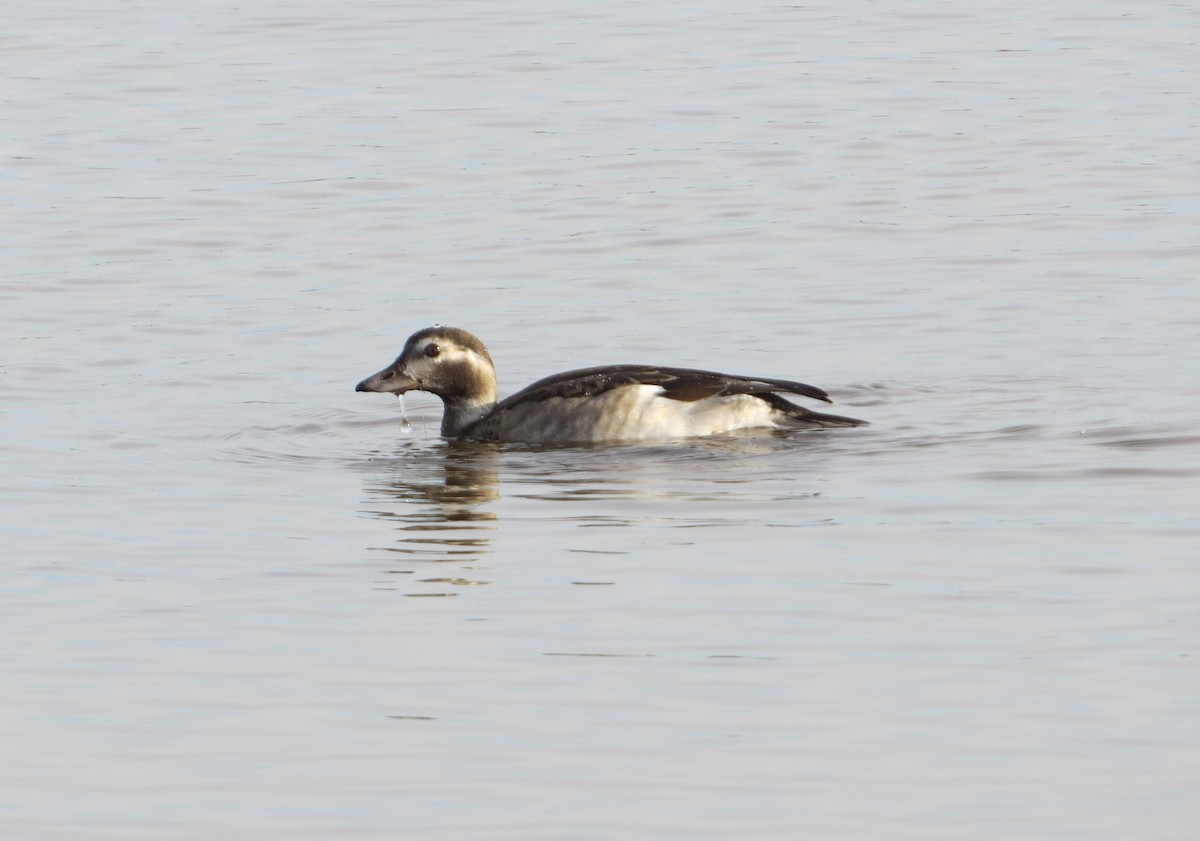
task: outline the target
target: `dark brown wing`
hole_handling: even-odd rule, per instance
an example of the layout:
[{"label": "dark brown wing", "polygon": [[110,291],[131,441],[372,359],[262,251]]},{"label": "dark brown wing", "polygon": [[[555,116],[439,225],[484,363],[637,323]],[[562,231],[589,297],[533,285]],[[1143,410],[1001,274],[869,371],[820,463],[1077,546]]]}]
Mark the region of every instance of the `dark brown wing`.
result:
[{"label": "dark brown wing", "polygon": [[494,412],[521,402],[544,400],[557,397],[564,398],[593,396],[623,385],[659,385],[667,398],[690,402],[712,397],[742,394],[761,395],[779,392],[798,394],[831,403],[826,392],[814,386],[793,381],[767,378],[745,377],[695,369],[671,368],[630,364],[572,370],[547,377],[506,398],[497,405]]}]

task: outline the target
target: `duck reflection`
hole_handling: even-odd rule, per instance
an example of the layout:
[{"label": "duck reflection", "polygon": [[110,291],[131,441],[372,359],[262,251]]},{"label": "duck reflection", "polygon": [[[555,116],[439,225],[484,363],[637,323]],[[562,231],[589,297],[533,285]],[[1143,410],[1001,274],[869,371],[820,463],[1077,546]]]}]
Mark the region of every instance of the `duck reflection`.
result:
[{"label": "duck reflection", "polygon": [[408,447],[392,455],[373,459],[367,468],[374,476],[365,484],[367,515],[393,523],[397,532],[394,545],[375,548],[425,562],[472,562],[490,553],[493,544],[496,514],[487,506],[499,498],[498,449],[495,445],[469,442],[447,441],[428,447]]}]

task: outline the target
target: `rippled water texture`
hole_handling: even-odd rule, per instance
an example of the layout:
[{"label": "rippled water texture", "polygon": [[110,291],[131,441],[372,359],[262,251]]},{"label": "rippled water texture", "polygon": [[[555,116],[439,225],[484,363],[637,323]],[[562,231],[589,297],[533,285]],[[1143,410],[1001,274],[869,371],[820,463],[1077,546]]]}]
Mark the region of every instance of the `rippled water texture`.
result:
[{"label": "rippled water texture", "polygon": [[[1194,4],[1089,2],[754,4],[712,3],[309,3],[32,3],[8,8],[0,55],[4,133],[0,386],[3,566],[0,827],[17,839],[865,839],[1192,839],[1200,814],[1198,537],[1198,17]],[[578,449],[463,445],[440,441],[436,400],[354,394],[353,383],[392,360],[408,333],[437,321],[471,329],[490,345],[505,394],[556,370],[615,362],[674,364],[804,380],[830,390],[839,411],[873,422],[857,429]]]}]

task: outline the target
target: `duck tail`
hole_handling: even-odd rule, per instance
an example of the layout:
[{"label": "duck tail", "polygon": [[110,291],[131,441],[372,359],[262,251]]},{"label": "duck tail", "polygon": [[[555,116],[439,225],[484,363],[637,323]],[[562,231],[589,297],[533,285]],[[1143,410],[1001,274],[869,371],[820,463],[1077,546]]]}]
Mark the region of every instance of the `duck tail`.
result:
[{"label": "duck tail", "polygon": [[867,421],[859,419],[826,413],[816,412],[795,404],[774,393],[759,395],[786,417],[786,424],[801,428],[827,428],[850,427],[868,425]]}]

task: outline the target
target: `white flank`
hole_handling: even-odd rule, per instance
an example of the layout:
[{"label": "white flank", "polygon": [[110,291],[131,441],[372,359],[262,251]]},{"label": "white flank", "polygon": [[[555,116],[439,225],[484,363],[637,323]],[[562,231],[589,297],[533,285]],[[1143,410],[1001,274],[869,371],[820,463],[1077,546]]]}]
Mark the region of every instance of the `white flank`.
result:
[{"label": "white flank", "polygon": [[504,439],[531,443],[584,442],[681,438],[706,435],[747,428],[775,426],[772,416],[774,411],[767,403],[753,396],[743,395],[709,398],[692,402],[679,401],[663,397],[661,387],[650,385],[629,385],[612,389],[599,395],[577,398],[555,398],[511,407],[499,427]]}]

